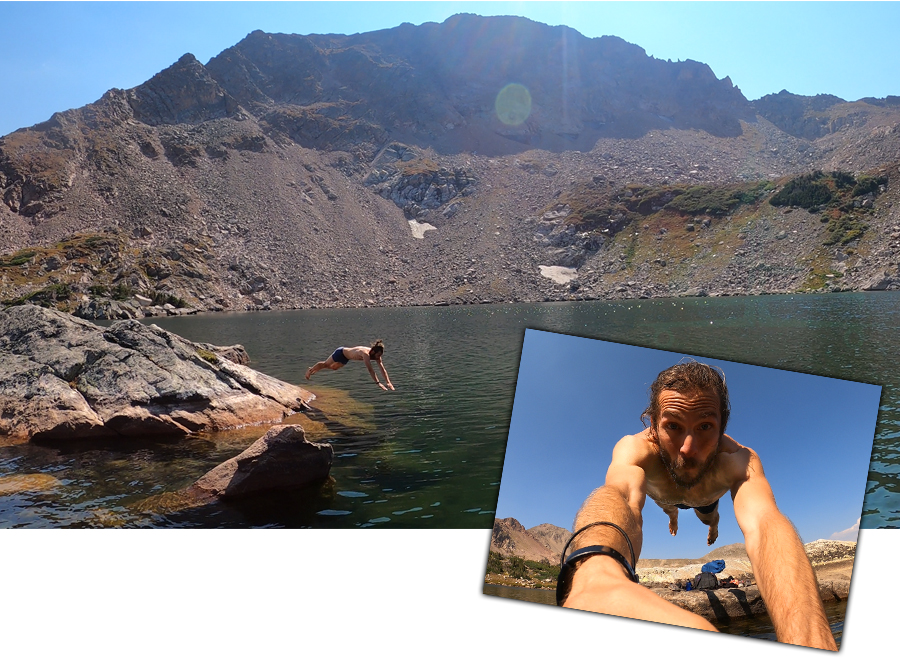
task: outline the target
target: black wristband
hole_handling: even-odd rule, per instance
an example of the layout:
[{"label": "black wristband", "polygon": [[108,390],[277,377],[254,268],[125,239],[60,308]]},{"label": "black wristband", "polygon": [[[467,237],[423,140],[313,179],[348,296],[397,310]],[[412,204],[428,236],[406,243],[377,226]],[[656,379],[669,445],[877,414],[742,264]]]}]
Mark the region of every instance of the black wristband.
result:
[{"label": "black wristband", "polygon": [[[614,559],[624,567],[628,576],[633,582],[638,583],[639,579],[634,569],[635,562],[634,553],[630,540],[624,530],[616,524],[609,522],[596,522],[587,525],[576,531],[565,544],[561,557],[561,563],[560,572],[557,580],[556,597],[557,605],[561,606],[565,600],[575,572],[575,564],[580,561],[593,556],[600,555],[609,556]],[[585,547],[575,551],[566,558],[566,551],[576,536],[588,528],[599,525],[611,526],[618,530],[624,537],[629,547],[633,563],[629,563],[623,555],[613,548],[601,545]]]}]

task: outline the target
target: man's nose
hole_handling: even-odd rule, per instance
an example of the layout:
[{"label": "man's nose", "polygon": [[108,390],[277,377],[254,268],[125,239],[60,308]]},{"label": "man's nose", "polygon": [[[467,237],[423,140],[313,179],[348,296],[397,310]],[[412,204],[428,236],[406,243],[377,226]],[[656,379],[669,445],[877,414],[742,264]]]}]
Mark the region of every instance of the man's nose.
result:
[{"label": "man's nose", "polygon": [[688,433],[683,440],[681,445],[680,452],[683,457],[692,457],[696,452],[696,443],[695,439],[692,434]]}]

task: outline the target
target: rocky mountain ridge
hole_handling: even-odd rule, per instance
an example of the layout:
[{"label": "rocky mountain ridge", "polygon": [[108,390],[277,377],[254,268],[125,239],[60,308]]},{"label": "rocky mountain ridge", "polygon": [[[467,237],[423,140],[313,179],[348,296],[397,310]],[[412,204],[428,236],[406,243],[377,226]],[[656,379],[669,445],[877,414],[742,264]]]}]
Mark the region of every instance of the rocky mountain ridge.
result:
[{"label": "rocky mountain ridge", "polygon": [[[564,546],[571,534],[569,530],[550,524],[542,524],[526,530],[515,518],[494,519],[490,550],[508,557],[518,557],[522,559],[558,565]],[[680,576],[690,578],[699,573],[703,564],[712,561],[722,559],[728,564],[723,574],[741,574],[752,575],[752,569],[744,543],[735,543],[719,547],[696,559],[638,559],[636,569],[644,580],[672,582]],[[856,551],[856,542],[818,539],[804,544],[804,549],[814,568],[833,564],[850,562],[851,567]]]},{"label": "rocky mountain ridge", "polygon": [[548,524],[539,525],[526,530],[515,518],[495,519],[491,538],[490,551],[495,552],[508,556],[514,556],[533,561],[543,562],[558,565],[562,550],[571,533],[563,528]]},{"label": "rocky mountain ridge", "polygon": [[[138,297],[179,310],[380,306],[899,288],[897,262],[900,105],[895,97],[847,102],[826,94],[807,99],[784,91],[750,103],[727,78],[720,80],[701,62],[660,62],[616,37],[588,39],[569,28],[544,26],[525,19],[460,15],[443,22],[354,35],[271,35],[257,31],[203,65],[189,54],[136,89],[110,91],[97,102],[0,138],[0,300],[41,302],[89,316],[131,317],[155,313]],[[881,190],[841,201],[863,233],[830,245],[821,212],[767,203],[793,177],[818,170],[884,180]],[[767,196],[728,210],[726,214],[679,214],[654,204],[609,221],[625,195],[648,189],[728,188],[768,182]],[[99,238],[79,261],[59,249],[66,244],[84,246],[84,238]]]}]

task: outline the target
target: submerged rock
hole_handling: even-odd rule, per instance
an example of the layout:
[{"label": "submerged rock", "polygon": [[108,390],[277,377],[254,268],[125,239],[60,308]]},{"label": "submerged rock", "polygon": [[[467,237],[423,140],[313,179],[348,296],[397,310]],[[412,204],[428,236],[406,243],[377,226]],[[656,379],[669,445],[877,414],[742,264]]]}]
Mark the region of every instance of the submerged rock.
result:
[{"label": "submerged rock", "polygon": [[0,496],[5,496],[22,492],[36,491],[41,492],[53,489],[61,484],[59,480],[48,474],[39,473],[35,474],[17,474],[0,478]]},{"label": "submerged rock", "polygon": [[187,490],[188,494],[195,494],[199,491],[217,498],[233,498],[270,490],[297,488],[328,477],[334,456],[333,447],[327,443],[316,443],[307,441],[302,427],[298,425],[285,425],[274,427],[238,455],[222,463],[203,476]]},{"label": "submerged rock", "polygon": [[226,359],[242,359],[240,347],[219,348],[195,343],[157,327],[132,320],[116,322],[107,329],[67,314],[27,304],[0,312],[0,435],[29,439],[50,439],[120,435],[186,434],[196,432],[228,429],[256,423],[277,422],[306,406],[314,394]]}]

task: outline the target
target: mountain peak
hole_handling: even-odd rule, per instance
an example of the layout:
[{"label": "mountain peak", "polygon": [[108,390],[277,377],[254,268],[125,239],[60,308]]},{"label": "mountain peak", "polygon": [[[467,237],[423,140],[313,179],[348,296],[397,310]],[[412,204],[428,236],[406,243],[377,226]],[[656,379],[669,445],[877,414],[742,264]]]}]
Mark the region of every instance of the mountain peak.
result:
[{"label": "mountain peak", "polygon": [[210,75],[206,68],[191,53],[185,53],[178,61],[149,80],[129,91],[129,102],[136,120],[152,126],[168,124],[196,124],[209,120],[228,116],[236,110],[237,105]]}]

